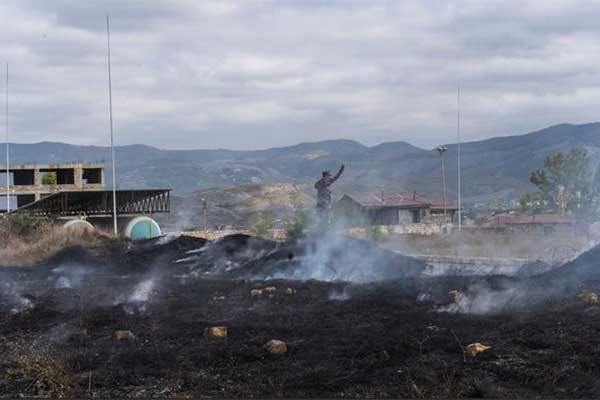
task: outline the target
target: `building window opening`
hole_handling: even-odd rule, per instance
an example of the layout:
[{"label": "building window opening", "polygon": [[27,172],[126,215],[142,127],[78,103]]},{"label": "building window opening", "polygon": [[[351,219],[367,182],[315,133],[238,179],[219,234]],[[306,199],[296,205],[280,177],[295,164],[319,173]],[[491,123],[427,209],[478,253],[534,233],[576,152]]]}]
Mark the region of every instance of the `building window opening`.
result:
[{"label": "building window opening", "polygon": [[28,194],[26,195],[20,195],[16,196],[17,203],[17,207],[22,207],[35,201],[35,195],[33,194]]},{"label": "building window opening", "polygon": [[17,170],[13,172],[13,185],[28,185],[30,186],[35,184],[34,179],[34,170]]},{"label": "building window opening", "polygon": [[84,185],[85,184],[101,184],[102,182],[102,169],[100,168],[84,168],[83,171],[83,176],[82,176]]},{"label": "building window opening", "polygon": [[8,180],[8,182],[8,184],[13,185],[14,185],[14,173],[11,171],[8,175],[8,179],[7,178],[6,170],[2,170],[1,172],[0,170],[0,185],[6,185]]},{"label": "building window opening", "polygon": [[74,174],[74,169],[70,168],[66,169],[51,169],[39,170],[42,175],[42,184],[47,185],[71,185],[75,183]]}]

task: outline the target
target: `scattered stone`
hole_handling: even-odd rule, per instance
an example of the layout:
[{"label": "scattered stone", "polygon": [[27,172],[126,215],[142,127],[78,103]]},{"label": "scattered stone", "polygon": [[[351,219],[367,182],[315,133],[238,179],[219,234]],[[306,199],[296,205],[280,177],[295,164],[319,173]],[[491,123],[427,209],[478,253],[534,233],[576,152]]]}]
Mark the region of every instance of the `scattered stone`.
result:
[{"label": "scattered stone", "polygon": [[125,341],[134,340],[135,336],[131,331],[127,330],[118,330],[113,333],[113,340],[120,341],[127,340]]},{"label": "scattered stone", "polygon": [[583,292],[577,296],[580,300],[588,304],[594,304],[598,303],[599,298],[597,293],[593,292]]},{"label": "scattered stone", "polygon": [[279,340],[274,339],[267,342],[264,347],[265,350],[273,354],[283,354],[287,352],[287,346],[285,342],[280,340]]},{"label": "scattered stone", "polygon": [[205,329],[205,337],[208,339],[223,339],[227,338],[228,334],[228,332],[227,327],[223,326],[216,326],[214,327],[209,327]]},{"label": "scattered stone", "polygon": [[477,342],[478,343],[473,343],[466,346],[465,350],[465,354],[470,357],[474,357],[481,353],[486,351],[491,348],[491,346],[487,346]]},{"label": "scattered stone", "polygon": [[292,295],[296,293],[297,292],[296,289],[292,288],[289,288],[289,287],[285,290],[285,294],[288,295]]}]

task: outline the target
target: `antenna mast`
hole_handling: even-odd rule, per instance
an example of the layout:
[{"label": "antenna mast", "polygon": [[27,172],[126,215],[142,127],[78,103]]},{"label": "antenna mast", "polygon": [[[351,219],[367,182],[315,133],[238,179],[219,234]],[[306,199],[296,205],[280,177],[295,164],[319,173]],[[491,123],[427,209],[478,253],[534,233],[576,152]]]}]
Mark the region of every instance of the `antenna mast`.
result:
[{"label": "antenna mast", "polygon": [[5,98],[5,118],[6,140],[6,201],[7,203],[6,208],[6,212],[9,213],[10,211],[10,163],[9,140],[9,131],[8,112],[9,108],[8,101],[8,75],[8,61],[6,64],[6,75]]},{"label": "antenna mast", "polygon": [[462,204],[461,169],[461,143],[460,120],[460,86],[458,86],[457,93],[457,155],[458,187],[458,228],[460,232],[462,229]]},{"label": "antenna mast", "polygon": [[112,163],[112,182],[113,186],[112,190],[113,194],[113,217],[114,237],[118,235],[117,215],[116,194],[116,170],[115,159],[114,142],[113,123],[112,100],[111,66],[110,38],[109,17],[107,14],[106,19],[107,38],[108,58],[108,80],[109,102],[110,133],[110,139]]}]

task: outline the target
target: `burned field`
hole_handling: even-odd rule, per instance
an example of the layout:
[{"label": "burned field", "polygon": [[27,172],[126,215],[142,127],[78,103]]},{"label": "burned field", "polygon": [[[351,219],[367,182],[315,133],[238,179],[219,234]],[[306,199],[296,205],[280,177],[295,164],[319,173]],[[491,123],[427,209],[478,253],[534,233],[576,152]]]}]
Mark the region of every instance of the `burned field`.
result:
[{"label": "burned field", "polygon": [[[578,397],[595,397],[600,389],[600,307],[592,294],[600,289],[600,274],[597,265],[600,249],[593,249],[569,264],[551,272],[525,279],[498,277],[425,277],[420,274],[421,262],[382,251],[365,242],[342,238],[324,250],[319,243],[282,244],[236,235],[214,243],[183,237],[136,244],[109,242],[95,249],[69,248],[36,268],[5,268],[1,270],[2,286],[0,293],[0,392],[3,396],[194,397]],[[491,348],[478,354],[471,354],[469,345],[478,342]],[[284,341],[285,347],[267,345],[272,340]]]}]

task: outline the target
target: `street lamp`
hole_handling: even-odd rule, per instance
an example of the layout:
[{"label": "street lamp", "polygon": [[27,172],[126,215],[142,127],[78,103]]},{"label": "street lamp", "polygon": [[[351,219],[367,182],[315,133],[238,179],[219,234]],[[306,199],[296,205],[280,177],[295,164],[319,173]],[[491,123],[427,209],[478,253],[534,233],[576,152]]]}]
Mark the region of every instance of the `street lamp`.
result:
[{"label": "street lamp", "polygon": [[207,202],[206,198],[202,198],[201,200],[202,204],[203,220],[203,229],[206,233],[207,229]]},{"label": "street lamp", "polygon": [[445,171],[444,154],[447,150],[447,147],[445,145],[441,145],[437,147],[437,150],[440,156],[441,166],[442,177],[443,187],[443,203],[444,219],[444,223],[448,222],[447,221],[447,211],[446,188],[446,180]]}]

